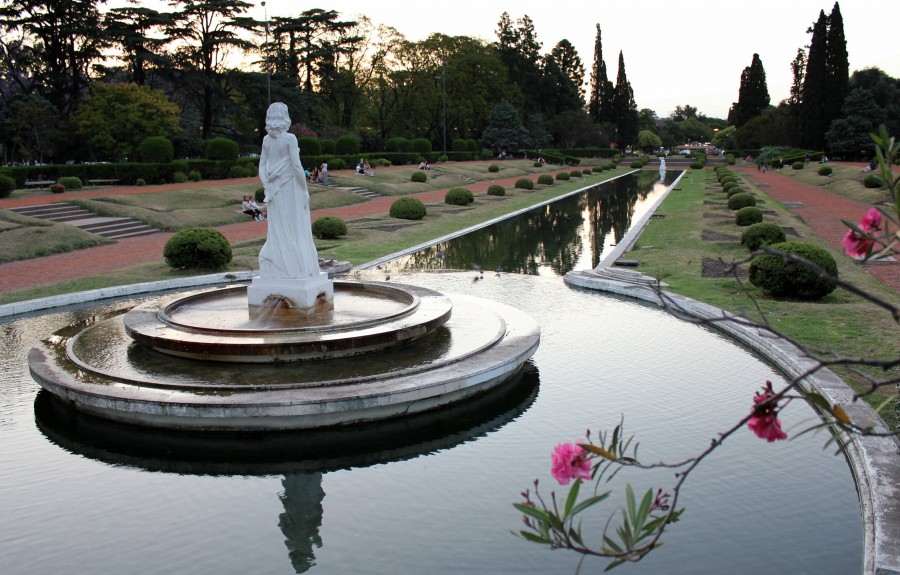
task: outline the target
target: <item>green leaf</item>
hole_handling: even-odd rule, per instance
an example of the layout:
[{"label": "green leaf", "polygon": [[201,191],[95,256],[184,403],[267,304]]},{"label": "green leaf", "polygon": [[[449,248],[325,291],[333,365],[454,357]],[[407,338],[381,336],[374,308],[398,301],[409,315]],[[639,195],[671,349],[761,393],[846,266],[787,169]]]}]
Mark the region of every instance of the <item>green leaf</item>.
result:
[{"label": "green leaf", "polygon": [[604,572],[609,571],[618,566],[626,562],[629,559],[623,558],[614,561],[609,564],[604,570]]},{"label": "green leaf", "polygon": [[606,499],[607,499],[610,493],[608,490],[607,492],[594,496],[583,501],[574,507],[571,512],[571,515],[576,515],[589,507]]},{"label": "green leaf", "polygon": [[616,542],[609,537],[604,535],[603,539],[606,545],[610,547],[616,553],[622,553],[623,551]]},{"label": "green leaf", "polygon": [[564,509],[563,518],[569,517],[577,499],[580,489],[581,481],[577,479],[574,482],[574,483],[569,492],[565,505]]},{"label": "green leaf", "polygon": [[[821,394],[814,392],[809,392],[804,394],[805,398],[820,408],[825,411],[830,411],[831,407],[830,403]],[[847,226],[855,229],[854,225],[847,223],[849,222],[844,222]],[[860,232],[860,230],[856,229],[857,232]]]},{"label": "green leaf", "polygon": [[531,542],[548,545],[552,543],[550,540],[527,531],[519,531],[519,535],[525,539]]},{"label": "green leaf", "polygon": [[594,445],[582,444],[581,447],[586,451],[593,453],[611,461],[615,461],[617,460],[616,456],[605,449]]},{"label": "green leaf", "polygon": [[653,500],[653,489],[650,487],[643,498],[639,509],[638,509],[636,517],[633,518],[633,521],[636,533],[640,533],[643,529],[645,523],[649,515]]},{"label": "green leaf", "polygon": [[522,513],[542,522],[549,522],[549,514],[547,511],[541,510],[526,504],[517,503],[513,506]]}]

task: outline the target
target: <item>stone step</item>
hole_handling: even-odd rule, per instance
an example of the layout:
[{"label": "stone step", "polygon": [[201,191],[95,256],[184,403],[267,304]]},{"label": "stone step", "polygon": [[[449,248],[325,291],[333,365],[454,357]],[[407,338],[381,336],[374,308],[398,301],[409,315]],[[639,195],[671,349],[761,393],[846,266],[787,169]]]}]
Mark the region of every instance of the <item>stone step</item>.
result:
[{"label": "stone step", "polygon": [[12,208],[9,210],[23,215],[39,219],[57,221],[65,221],[93,215],[92,213],[77,206],[66,203],[57,203],[40,206],[35,206],[20,208]]},{"label": "stone step", "polygon": [[63,202],[38,206],[33,206],[21,208],[12,208],[11,211],[34,218],[67,224],[109,239],[119,239],[147,235],[161,231],[142,222],[129,218],[100,216],[69,203]]},{"label": "stone step", "polygon": [[368,198],[373,198],[383,196],[379,193],[362,187],[348,187],[343,189],[352,193]]}]

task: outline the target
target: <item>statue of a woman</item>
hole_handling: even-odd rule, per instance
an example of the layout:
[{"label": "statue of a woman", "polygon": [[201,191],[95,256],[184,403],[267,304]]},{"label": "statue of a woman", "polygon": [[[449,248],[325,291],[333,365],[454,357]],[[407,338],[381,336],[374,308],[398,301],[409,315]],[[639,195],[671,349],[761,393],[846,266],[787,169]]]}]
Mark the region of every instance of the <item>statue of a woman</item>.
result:
[{"label": "statue of a woman", "polygon": [[284,103],[276,102],[269,106],[266,119],[266,129],[268,133],[263,140],[259,166],[259,175],[265,190],[265,201],[268,206],[268,231],[266,241],[259,255],[260,277],[264,279],[303,279],[320,274],[317,253],[312,235],[309,205],[309,195],[296,136],[286,131],[291,125],[287,107]]}]

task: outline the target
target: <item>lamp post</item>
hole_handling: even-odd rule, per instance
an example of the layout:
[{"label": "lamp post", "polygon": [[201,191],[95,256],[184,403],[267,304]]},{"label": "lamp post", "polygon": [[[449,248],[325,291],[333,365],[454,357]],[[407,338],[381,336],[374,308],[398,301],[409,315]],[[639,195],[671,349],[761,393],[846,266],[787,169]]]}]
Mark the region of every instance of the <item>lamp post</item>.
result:
[{"label": "lamp post", "polygon": [[269,42],[268,38],[269,30],[269,24],[267,16],[266,3],[264,0],[260,3],[264,10],[265,41],[264,48],[264,58],[267,77],[267,90],[268,104],[271,105],[271,71],[269,65]]},{"label": "lamp post", "polygon": [[446,60],[442,64],[442,71],[441,75],[442,83],[442,91],[443,109],[442,113],[443,117],[443,154],[446,155],[447,149],[446,115]]}]

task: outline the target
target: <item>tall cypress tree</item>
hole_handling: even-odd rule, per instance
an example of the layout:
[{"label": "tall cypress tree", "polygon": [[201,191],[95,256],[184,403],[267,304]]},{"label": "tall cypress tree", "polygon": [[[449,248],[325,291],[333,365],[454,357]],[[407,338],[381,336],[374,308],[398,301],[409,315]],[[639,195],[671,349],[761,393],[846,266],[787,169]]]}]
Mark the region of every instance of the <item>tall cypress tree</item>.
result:
[{"label": "tall cypress tree", "polygon": [[733,109],[733,122],[736,127],[741,127],[748,121],[762,114],[763,110],[769,105],[770,97],[767,88],[765,72],[759,55],[755,53],[750,66],[746,67],[742,72],[739,93],[739,99]]},{"label": "tall cypress tree", "polygon": [[828,126],[826,122],[824,106],[827,83],[827,34],[828,22],[824,11],[820,11],[819,18],[811,29],[812,37],[807,59],[806,71],[801,92],[800,122],[801,136],[800,142],[803,147],[814,149],[820,149],[824,147],[825,136]]},{"label": "tall cypress tree", "polygon": [[602,108],[604,101],[604,93],[609,83],[605,64],[602,53],[602,48],[601,29],[598,22],[596,29],[594,60],[591,75],[591,92],[589,100],[588,112],[593,121],[597,122],[601,121],[603,111]]},{"label": "tall cypress tree", "polygon": [[834,120],[843,117],[843,106],[849,91],[849,61],[843,27],[843,21],[837,1],[828,19],[826,63],[826,84],[827,88],[823,102],[826,130]]},{"label": "tall cypress tree", "polygon": [[638,118],[637,107],[633,95],[633,91],[627,79],[623,54],[620,50],[617,76],[613,99],[614,122],[617,127],[616,143],[620,148],[637,144],[638,128]]}]

